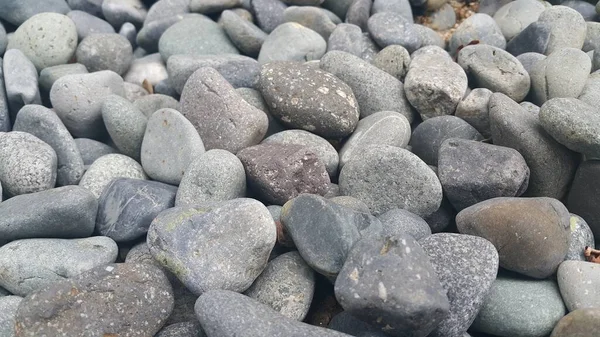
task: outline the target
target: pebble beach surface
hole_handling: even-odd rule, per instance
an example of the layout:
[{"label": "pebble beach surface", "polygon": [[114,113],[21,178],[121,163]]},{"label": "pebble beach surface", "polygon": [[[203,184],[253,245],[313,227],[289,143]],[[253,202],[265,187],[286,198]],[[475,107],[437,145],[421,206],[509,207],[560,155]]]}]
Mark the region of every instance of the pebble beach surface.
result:
[{"label": "pebble beach surface", "polygon": [[600,249],[600,158],[600,1],[589,0],[0,0],[0,337],[600,337]]}]

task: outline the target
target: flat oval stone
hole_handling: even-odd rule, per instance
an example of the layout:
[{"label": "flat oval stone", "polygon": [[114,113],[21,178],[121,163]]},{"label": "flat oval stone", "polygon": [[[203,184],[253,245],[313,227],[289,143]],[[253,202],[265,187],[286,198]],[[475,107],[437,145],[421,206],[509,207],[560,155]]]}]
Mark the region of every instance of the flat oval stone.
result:
[{"label": "flat oval stone", "polygon": [[290,6],[284,12],[284,22],[296,22],[318,33],[319,33],[326,41],[336,27],[336,25],[327,14],[324,10],[318,7],[308,6]]},{"label": "flat oval stone", "polygon": [[108,145],[92,139],[82,138],[76,138],[74,140],[78,148],[84,163],[86,169],[97,159],[107,154],[118,153],[117,150]]},{"label": "flat oval stone", "polygon": [[469,92],[469,94],[460,101],[455,112],[455,116],[460,118],[467,122],[485,137],[487,138],[491,137],[489,117],[489,100],[492,94],[491,90],[484,88],[475,88]]},{"label": "flat oval stone", "polygon": [[74,185],[78,184],[84,172],[84,163],[79,150],[73,138],[55,112],[40,105],[27,105],[20,110],[14,123],[13,130],[25,132],[35,136],[53,148],[57,157],[57,163],[56,184],[59,186]]},{"label": "flat oval stone", "polygon": [[265,113],[248,104],[220,74],[213,68],[204,67],[197,70],[190,76],[183,89],[180,102],[182,114],[195,126],[207,150],[218,148],[227,150],[235,154],[242,149],[259,143],[265,135],[268,125],[268,119]]},{"label": "flat oval stone", "polygon": [[113,179],[118,178],[147,179],[146,175],[140,164],[131,158],[121,154],[108,154],[99,158],[92,163],[80,181],[79,186],[86,188],[97,198],[98,198]]},{"label": "flat oval stone", "polygon": [[284,23],[284,18],[283,14],[287,6],[279,0],[252,0],[250,3],[250,9],[254,15],[257,23],[260,28],[267,33],[271,33],[279,26]]},{"label": "flat oval stone", "polygon": [[4,1],[0,5],[0,17],[5,20],[16,26],[20,25],[28,19],[35,15],[40,13],[51,12],[65,14],[70,10],[68,4],[63,0],[52,0],[40,2],[37,0],[10,0]]},{"label": "flat oval stone", "polygon": [[584,254],[586,247],[593,247],[595,244],[594,235],[591,229],[585,220],[579,216],[571,213],[570,216],[570,235],[569,248],[565,260],[587,261]]},{"label": "flat oval stone", "polygon": [[580,309],[597,307],[598,300],[600,299],[599,283],[600,275],[600,268],[594,263],[583,261],[566,261],[560,264],[557,273],[557,280],[561,295],[567,308],[570,312]]},{"label": "flat oval stone", "polygon": [[458,229],[461,233],[479,236],[491,241],[498,250],[500,258],[500,265],[504,268],[535,278],[543,279],[555,273],[559,265],[564,259],[568,250],[570,235],[569,224],[570,216],[568,210],[560,201],[550,198],[507,198],[501,197],[487,200],[469,207],[458,213],[456,220]]},{"label": "flat oval stone", "polygon": [[439,233],[426,237],[418,242],[427,254],[447,294],[450,304],[450,313],[429,336],[439,337],[454,336],[463,336],[477,315],[497,275],[498,269],[498,253],[492,244],[483,238],[467,235],[448,233]]},{"label": "flat oval stone", "polygon": [[162,109],[157,111],[149,118],[148,122],[141,146],[141,163],[145,171],[152,179],[174,185],[178,185],[191,162],[205,151],[203,142],[193,125],[182,114],[175,110],[171,109]]},{"label": "flat oval stone", "polygon": [[274,61],[307,61],[320,59],[325,53],[327,49],[327,44],[323,37],[316,32],[297,23],[293,22],[288,22],[280,25],[268,35],[263,44],[258,57],[258,62],[264,64]]},{"label": "flat oval stone", "polygon": [[262,46],[268,35],[251,22],[249,22],[231,10],[224,10],[222,13],[220,18],[223,28],[233,43],[242,53],[253,57],[257,57],[260,51]]},{"label": "flat oval stone", "polygon": [[147,118],[151,117],[153,113],[161,109],[168,108],[180,111],[179,102],[171,96],[160,94],[152,94],[141,97],[133,102],[134,106],[140,110]]},{"label": "flat oval stone", "polygon": [[39,86],[42,91],[49,93],[54,83],[60,78],[68,75],[77,74],[87,74],[88,72],[87,68],[83,65],[79,63],[73,63],[67,64],[54,66],[45,68],[40,71],[39,78]]},{"label": "flat oval stone", "polygon": [[105,34],[115,33],[115,30],[109,23],[102,19],[84,11],[78,10],[71,10],[67,15],[73,22],[75,24],[77,33],[79,40],[82,40],[88,36],[94,34],[98,33]]},{"label": "flat oval stone", "polygon": [[576,169],[576,158],[575,154],[557,142],[543,130],[536,115],[528,112],[518,104],[503,94],[495,93],[490,97],[489,108],[490,122],[493,144],[508,147],[518,150],[525,159],[530,170],[530,177],[528,189],[525,195],[530,196],[543,196],[557,198],[562,198],[566,192]]},{"label": "flat oval stone", "polygon": [[378,12],[370,17],[368,21],[368,31],[380,47],[384,48],[390,45],[400,45],[407,49],[411,53],[415,51],[421,47],[421,41],[419,33],[414,28],[412,22],[399,13],[386,11],[382,12]]},{"label": "flat oval stone", "polygon": [[118,242],[132,241],[145,235],[152,221],[160,212],[174,206],[175,196],[177,192],[177,187],[158,182],[135,179],[120,178],[112,181],[104,190],[99,199],[99,206],[96,221],[96,231],[102,235],[109,237]]},{"label": "flat oval stone", "polygon": [[492,46],[480,44],[463,48],[458,54],[458,64],[469,74],[474,78],[476,86],[486,88],[494,92],[501,92],[517,102],[522,101],[528,93],[530,88],[530,78],[528,73],[519,61],[513,56],[507,52],[499,48]]},{"label": "flat oval stone", "polygon": [[552,332],[551,337],[572,337],[576,336],[581,337],[592,335],[600,328],[600,309],[596,308],[590,308],[586,309],[582,309],[574,311],[565,316],[557,323]]},{"label": "flat oval stone", "polygon": [[352,133],[357,125],[359,118],[358,104],[350,87],[335,76],[319,69],[313,69],[294,62],[273,62],[262,66],[260,81],[260,89],[271,113],[285,124],[312,132],[326,138],[342,138]]},{"label": "flat oval stone", "polygon": [[369,146],[374,145],[387,145],[404,148],[408,145],[411,133],[411,127],[407,118],[403,115],[397,112],[389,111],[381,111],[368,116],[359,121],[355,130],[352,134],[346,141],[340,151],[339,155],[340,169],[349,161],[361,156],[364,149]]},{"label": "flat oval stone", "polygon": [[344,82],[352,89],[360,108],[360,117],[363,118],[380,111],[395,111],[402,114],[411,122],[413,121],[413,109],[406,98],[404,92],[404,86],[398,79],[392,76],[360,58],[348,53],[339,51],[330,51],[321,58],[320,66],[322,70],[331,73]]},{"label": "flat oval stone", "polygon": [[0,237],[4,240],[15,240],[29,238],[74,238],[91,236],[94,228],[98,205],[96,198],[87,190],[78,186],[67,186],[40,192],[16,196],[0,203]]},{"label": "flat oval stone", "polygon": [[424,238],[432,234],[431,229],[426,221],[422,218],[415,214],[403,209],[392,209],[376,217],[382,222],[383,233],[386,237],[393,236],[397,237],[406,234],[411,235],[414,239],[419,240]]},{"label": "flat oval stone", "polygon": [[130,22],[138,26],[141,26],[145,19],[147,14],[147,9],[141,0],[103,0],[101,7],[103,16],[115,27],[121,27],[126,22]]},{"label": "flat oval stone", "polygon": [[[497,335],[510,336],[547,336],[560,319],[566,314],[565,308],[555,281],[551,280],[534,280],[517,277],[499,275],[498,279],[493,283],[488,296],[472,326],[473,330]],[[536,308],[543,308],[543,310],[531,310],[532,306]],[[524,299],[521,301],[511,301],[515,298]]]},{"label": "flat oval stone", "polygon": [[152,223],[148,232],[147,241],[152,255],[164,267],[173,272],[195,295],[200,295],[210,290],[223,289],[241,292],[249,288],[267,265],[267,260],[276,240],[276,227],[266,207],[254,199],[236,199],[224,202],[207,203],[197,206],[175,207],[161,213]]},{"label": "flat oval stone", "polygon": [[246,177],[243,165],[239,159],[233,154],[227,151],[218,149],[214,149],[197,156],[188,166],[179,186],[175,202],[175,206],[196,205],[204,202],[215,201],[225,201],[244,197],[246,194]]},{"label": "flat oval stone", "polygon": [[378,215],[394,208],[402,208],[421,216],[428,216],[439,208],[442,198],[442,188],[436,175],[424,162],[415,155],[407,150],[387,145],[377,145],[366,148],[360,157],[346,163],[340,172],[339,183],[342,195],[347,195],[355,197],[363,201],[367,204],[374,215]]},{"label": "flat oval stone", "polygon": [[159,51],[165,62],[169,59],[170,56],[179,54],[190,55],[221,54],[239,54],[239,52],[230,40],[224,30],[218,24],[207,17],[203,16],[194,16],[182,20],[174,24],[163,33],[159,41]]},{"label": "flat oval stone", "polygon": [[98,138],[106,132],[103,124],[101,108],[105,98],[113,94],[125,97],[125,92],[122,78],[117,74],[111,71],[100,71],[95,73],[70,75],[59,78],[54,84],[50,92],[50,100],[55,111],[73,136],[79,138]]},{"label": "flat oval stone", "polygon": [[452,35],[449,41],[449,50],[452,55],[456,55],[459,45],[466,45],[474,40],[479,40],[481,43],[497,47],[503,49],[506,47],[506,41],[500,28],[494,19],[489,15],[481,13],[476,13],[466,19],[460,24]]},{"label": "flat oval stone", "polygon": [[101,110],[103,122],[112,140],[120,152],[134,159],[139,160],[141,151],[142,143],[148,120],[146,116],[133,104],[129,100],[117,95],[112,95],[105,98]]},{"label": "flat oval stone", "polygon": [[363,238],[354,244],[335,283],[335,294],[342,307],[347,311],[368,323],[395,336],[403,336],[403,331],[410,331],[415,335],[425,336],[435,329],[438,324],[448,315],[450,305],[444,289],[427,255],[413,237],[406,233],[389,238]]},{"label": "flat oval stone", "polygon": [[45,67],[68,63],[75,51],[78,39],[76,26],[73,21],[64,15],[56,13],[42,13],[31,17],[20,26],[9,41],[7,49],[19,49],[27,56],[39,71]]},{"label": "flat oval stone", "polygon": [[529,25],[537,21],[540,15],[547,7],[543,2],[527,0],[516,0],[508,3],[499,8],[493,16],[507,41],[509,41]]},{"label": "flat oval stone", "polygon": [[115,242],[107,237],[100,236],[82,239],[28,239],[12,241],[0,248],[0,265],[3,271],[0,277],[0,285],[12,293],[23,297],[52,284],[72,277],[98,266],[112,263],[117,259],[118,248]]},{"label": "flat oval stone", "polygon": [[[123,336],[145,335],[151,336],[158,332],[173,309],[173,295],[171,287],[164,273],[157,267],[146,264],[119,263],[100,266],[87,271],[72,278],[55,283],[25,298],[21,303],[17,312],[15,325],[19,336],[34,336],[67,334],[80,336],[91,334],[100,336],[111,333]],[[88,316],[86,320],[73,320],[81,315]]]},{"label": "flat oval stone", "polygon": [[[329,176],[324,165],[317,155],[308,148],[304,146],[292,144],[262,144],[249,147],[239,152],[237,156],[241,161],[245,169],[249,187],[264,200],[272,204],[282,205],[302,193],[309,193],[323,195],[327,193],[330,181]],[[274,171],[277,171],[277,176],[272,176]]]},{"label": "flat oval stone", "polygon": [[[201,296],[196,303],[195,311],[200,323],[208,335],[220,336],[228,334],[235,335],[242,334],[246,337],[259,337],[263,336],[276,337],[303,336],[336,337],[349,337],[350,335],[311,325],[288,318],[282,315],[268,306],[246,296],[232,291],[222,290],[212,290]],[[235,318],[231,319],[232,313]]]},{"label": "flat oval stone", "polygon": [[445,194],[454,207],[458,211],[486,200],[498,197],[517,197],[524,193],[528,185],[530,172],[525,160],[519,152],[513,149],[476,141],[451,138],[443,142],[439,150],[438,175]]},{"label": "flat oval stone", "polygon": [[547,24],[550,31],[548,44],[544,54],[548,55],[563,48],[568,48],[581,49],[585,40],[587,28],[584,18],[574,9],[564,6],[550,6],[540,14],[537,22],[540,24]]},{"label": "flat oval stone", "polygon": [[104,70],[110,70],[120,75],[124,75],[129,68],[133,58],[133,51],[132,46],[128,40],[119,34],[113,33],[103,34],[97,33],[89,36],[83,39],[77,48],[76,55],[77,61],[85,66],[90,72],[94,72]]},{"label": "flat oval stone", "polygon": [[35,136],[25,132],[17,131],[5,133],[0,133],[0,180],[3,186],[5,195],[12,196],[37,192],[50,189],[55,186],[57,174],[57,157],[56,153],[52,147]]},{"label": "flat oval stone", "polygon": [[10,118],[14,120],[19,110],[24,106],[28,104],[42,104],[40,93],[38,86],[38,76],[37,71],[33,63],[18,49],[10,49],[5,52],[3,62],[4,85],[6,92],[6,98],[10,114]]},{"label": "flat oval stone", "polygon": [[279,256],[268,263],[263,273],[259,276],[248,290],[246,290],[245,295],[271,307],[278,312],[287,317],[299,321],[303,321],[310,307],[315,289],[315,276],[313,271],[302,258],[298,252],[290,252]]}]

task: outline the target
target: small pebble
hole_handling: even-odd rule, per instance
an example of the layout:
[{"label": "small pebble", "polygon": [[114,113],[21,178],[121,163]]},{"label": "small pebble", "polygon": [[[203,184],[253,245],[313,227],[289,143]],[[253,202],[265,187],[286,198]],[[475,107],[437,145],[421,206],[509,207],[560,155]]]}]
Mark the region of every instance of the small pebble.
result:
[{"label": "small pebble", "polygon": [[108,34],[115,33],[115,29],[107,22],[102,19],[84,11],[78,10],[73,10],[66,15],[72,20],[75,25],[79,41],[80,41],[92,34]]},{"label": "small pebble", "polygon": [[139,163],[127,156],[120,154],[108,154],[99,158],[92,163],[80,181],[79,186],[83,187],[90,191],[98,199],[103,192],[113,179],[118,178],[147,179],[146,174]]},{"label": "small pebble", "polygon": [[38,74],[34,65],[19,49],[10,49],[4,54],[3,65],[4,85],[6,92],[6,98],[10,113],[10,117],[13,121],[20,109],[24,106],[30,104],[42,104],[38,83]]},{"label": "small pebble", "polygon": [[112,140],[121,153],[126,155],[136,160],[140,160],[141,149],[148,118],[136,107],[128,100],[117,95],[112,95],[105,98],[101,110],[103,122]]},{"label": "small pebble", "polygon": [[94,72],[104,70],[110,70],[122,76],[129,69],[133,56],[133,51],[130,42],[124,37],[118,34],[113,33],[111,34],[94,34],[87,37],[82,40],[77,49],[76,55],[78,62],[82,63],[90,72]]},{"label": "small pebble", "polygon": [[307,61],[320,59],[325,53],[327,49],[327,44],[323,37],[316,32],[297,23],[293,22],[287,22],[279,26],[270,33],[263,44],[258,57],[258,62],[262,64],[274,61]]}]

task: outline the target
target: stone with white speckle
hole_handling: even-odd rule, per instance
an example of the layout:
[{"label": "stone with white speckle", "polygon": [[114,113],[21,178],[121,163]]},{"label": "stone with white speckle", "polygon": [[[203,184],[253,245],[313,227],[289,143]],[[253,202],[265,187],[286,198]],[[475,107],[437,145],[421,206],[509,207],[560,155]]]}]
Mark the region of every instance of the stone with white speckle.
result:
[{"label": "stone with white speckle", "polygon": [[585,220],[581,217],[575,214],[571,213],[569,223],[570,235],[569,248],[565,260],[574,260],[585,261],[584,251],[586,247],[594,247],[595,245],[594,235],[591,229]]},{"label": "stone with white speckle", "polygon": [[99,198],[105,188],[113,179],[118,178],[148,179],[141,165],[131,158],[121,154],[107,154],[95,160],[88,169],[80,181],[79,186],[86,188],[98,198]]},{"label": "stone with white speckle", "polygon": [[564,261],[559,267],[557,274],[557,278],[559,289],[566,306],[569,311],[586,308],[597,308],[600,300],[600,267],[598,264],[585,261]]}]

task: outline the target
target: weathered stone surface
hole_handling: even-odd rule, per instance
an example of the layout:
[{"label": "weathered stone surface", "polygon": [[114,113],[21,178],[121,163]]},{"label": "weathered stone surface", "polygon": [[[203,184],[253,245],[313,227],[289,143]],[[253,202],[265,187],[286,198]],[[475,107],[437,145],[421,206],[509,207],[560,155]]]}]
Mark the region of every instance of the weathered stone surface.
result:
[{"label": "weathered stone surface", "polygon": [[489,100],[493,92],[484,88],[476,88],[471,90],[469,94],[460,101],[456,109],[455,116],[460,118],[466,121],[484,136],[488,139],[491,135],[489,117]]},{"label": "weathered stone surface", "polygon": [[415,214],[403,209],[392,209],[378,216],[378,219],[382,222],[383,232],[385,236],[396,236],[404,234],[408,234],[417,240],[422,239],[432,234],[431,229],[425,220]]},{"label": "weathered stone surface", "polygon": [[594,263],[583,261],[565,261],[559,265],[557,273],[557,279],[560,292],[566,306],[569,311],[574,311],[578,309],[589,308],[596,308],[600,299],[600,266]]},{"label": "weathered stone surface", "polygon": [[327,42],[327,52],[334,51],[341,51],[349,53],[362,59],[368,62],[372,62],[380,49],[367,33],[363,33],[359,27],[355,25],[342,23],[337,25],[335,29],[330,36]]},{"label": "weathered stone surface", "polygon": [[307,61],[320,59],[325,53],[327,48],[327,44],[324,38],[316,32],[297,23],[293,22],[288,22],[280,25],[271,32],[263,44],[258,57],[258,62],[264,64],[274,61]]},{"label": "weathered stone surface", "polygon": [[556,325],[550,337],[584,337],[594,335],[600,328],[600,308],[589,308],[587,309],[582,309],[574,311],[563,317]]},{"label": "weathered stone surface", "polygon": [[94,195],[99,198],[105,188],[113,179],[118,178],[147,179],[147,177],[141,165],[131,158],[121,154],[108,154],[99,158],[92,163],[80,181],[79,186],[86,188]]},{"label": "weathered stone surface", "polygon": [[76,55],[77,61],[83,64],[90,72],[94,72],[104,70],[110,70],[120,75],[124,75],[129,68],[133,58],[133,49],[131,43],[124,37],[119,34],[114,33],[102,34],[97,33],[89,36],[82,40],[77,48]]}]

